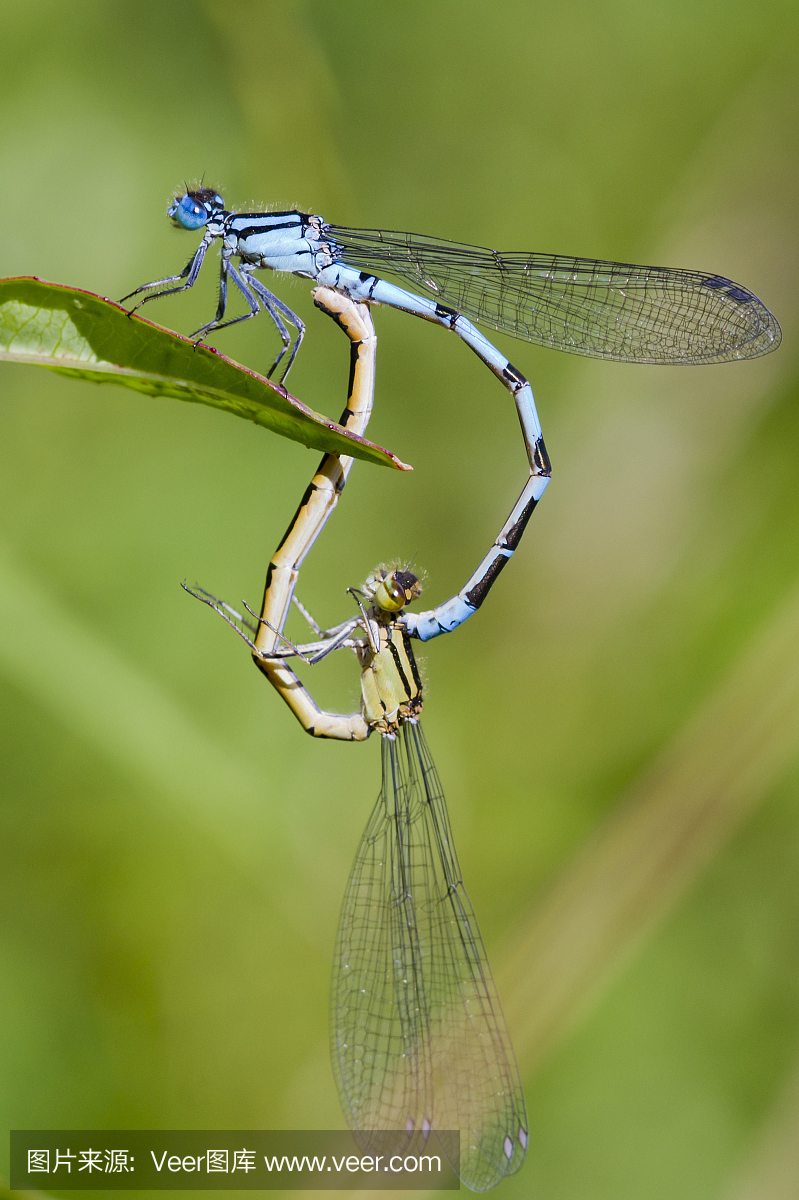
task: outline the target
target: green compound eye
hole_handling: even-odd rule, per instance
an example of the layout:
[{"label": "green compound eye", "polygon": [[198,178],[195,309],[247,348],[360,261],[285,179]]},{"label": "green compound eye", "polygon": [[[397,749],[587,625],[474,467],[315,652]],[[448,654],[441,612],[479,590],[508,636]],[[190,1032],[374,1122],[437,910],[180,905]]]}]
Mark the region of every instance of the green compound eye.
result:
[{"label": "green compound eye", "polygon": [[374,602],[382,610],[388,612],[397,612],[405,606],[406,602],[405,590],[396,579],[396,575],[392,572],[379,583],[374,594]]},{"label": "green compound eye", "polygon": [[388,573],[375,587],[373,602],[383,611],[393,613],[399,612],[404,606],[410,603],[420,595],[422,590],[417,576],[407,571],[398,570]]}]

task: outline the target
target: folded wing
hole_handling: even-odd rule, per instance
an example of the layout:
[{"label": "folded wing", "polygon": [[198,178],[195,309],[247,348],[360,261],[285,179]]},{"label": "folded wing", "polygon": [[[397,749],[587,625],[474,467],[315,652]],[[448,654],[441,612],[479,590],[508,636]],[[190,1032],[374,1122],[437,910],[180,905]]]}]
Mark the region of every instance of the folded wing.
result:
[{"label": "folded wing", "polygon": [[442,790],[419,724],[407,722],[396,741],[383,738],[383,786],[358,851],[344,900],[335,961],[331,1021],[334,1064],[342,1102],[351,1124],[360,1131],[460,1129],[460,1178],[471,1189],[483,1192],[522,1166],[527,1144],[527,1119],[519,1074],[474,913],[461,881]]}]

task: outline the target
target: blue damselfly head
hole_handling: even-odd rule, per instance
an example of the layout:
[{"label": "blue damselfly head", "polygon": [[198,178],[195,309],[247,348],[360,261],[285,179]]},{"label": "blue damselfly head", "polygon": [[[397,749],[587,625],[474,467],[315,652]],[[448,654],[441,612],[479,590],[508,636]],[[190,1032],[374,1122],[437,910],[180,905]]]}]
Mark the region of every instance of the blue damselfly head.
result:
[{"label": "blue damselfly head", "polygon": [[167,213],[177,227],[192,231],[199,229],[224,212],[224,199],[213,189],[197,189],[177,197],[168,208]]}]

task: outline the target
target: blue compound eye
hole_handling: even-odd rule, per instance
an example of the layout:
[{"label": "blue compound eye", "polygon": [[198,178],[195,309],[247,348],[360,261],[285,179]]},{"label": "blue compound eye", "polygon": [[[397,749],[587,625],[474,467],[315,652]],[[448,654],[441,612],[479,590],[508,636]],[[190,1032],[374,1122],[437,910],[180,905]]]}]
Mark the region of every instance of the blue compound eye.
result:
[{"label": "blue compound eye", "polygon": [[206,207],[195,200],[189,193],[169,207],[168,215],[181,227],[187,230],[195,230],[200,228],[208,222],[208,213]]}]

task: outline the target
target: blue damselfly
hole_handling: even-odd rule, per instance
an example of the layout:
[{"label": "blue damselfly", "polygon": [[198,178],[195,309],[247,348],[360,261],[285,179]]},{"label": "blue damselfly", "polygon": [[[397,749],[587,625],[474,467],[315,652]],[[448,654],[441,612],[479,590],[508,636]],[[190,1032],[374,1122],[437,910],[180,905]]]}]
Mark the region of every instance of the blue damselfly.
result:
[{"label": "blue damselfly", "polygon": [[[139,303],[193,287],[211,242],[222,239],[219,304],[214,319],[196,332],[196,337],[255,316],[263,305],[285,342],[269,373],[275,370],[292,342],[285,321],[298,331],[282,377],[287,376],[305,332],[302,321],[252,274],[257,268],[292,273],[342,291],[359,301],[392,306],[448,327],[484,355],[488,345],[491,364],[501,372],[509,365],[468,320],[528,341],[573,353],[628,362],[701,364],[756,357],[776,348],[782,336],[775,318],[750,290],[720,275],[693,270],[646,266],[531,252],[501,252],[414,233],[342,227],[298,211],[237,213],[226,210],[223,198],[214,189],[200,188],[176,196],[167,213],[180,229],[205,230],[200,246],[180,273],[142,286],[122,299],[168,284],[179,284],[148,296]],[[251,311],[225,322],[228,278],[237,286]],[[379,278],[377,272],[398,276],[428,294],[419,297]]]},{"label": "blue damselfly", "polygon": [[[336,226],[302,212],[238,213],[228,211],[219,192],[201,187],[177,195],[166,211],[178,228],[204,231],[200,245],[181,273],[142,286],[125,298],[158,288],[139,303],[192,288],[212,241],[222,242],[219,301],[215,318],[194,334],[201,339],[212,331],[257,315],[261,304],[273,320],[285,344],[269,371],[274,371],[291,345],[286,320],[298,331],[283,374],[284,381],[305,334],[302,321],[252,274],[262,268],[307,278],[358,303],[390,306],[451,329],[473,350],[510,392],[517,408],[530,469],[528,481],[487,559],[457,597],[417,620],[416,635],[424,640],[455,628],[480,606],[487,580],[506,563],[548,483],[551,471],[530,382],[469,320],[525,340],[569,352],[619,361],[669,365],[718,363],[757,357],[778,348],[782,334],[775,318],[751,290],[717,274],[666,267],[651,267],[529,252],[504,253],[417,234]],[[228,278],[241,291],[250,311],[225,323]],[[428,293],[420,296],[379,278],[377,271],[395,275]]]}]

